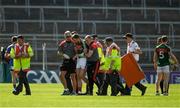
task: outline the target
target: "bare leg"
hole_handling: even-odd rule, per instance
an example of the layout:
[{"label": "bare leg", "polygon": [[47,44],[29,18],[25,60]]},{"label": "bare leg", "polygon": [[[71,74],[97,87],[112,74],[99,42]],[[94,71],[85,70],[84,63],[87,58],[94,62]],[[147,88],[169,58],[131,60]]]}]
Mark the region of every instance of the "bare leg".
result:
[{"label": "bare leg", "polygon": [[165,72],[164,75],[164,93],[166,94],[168,90],[168,86],[170,74],[169,72]]},{"label": "bare leg", "polygon": [[85,69],[80,69],[80,78],[87,84],[88,84],[88,80],[85,76]]},{"label": "bare leg", "polygon": [[156,87],[156,91],[158,96],[159,94],[160,82],[161,82],[163,75],[163,74],[164,73],[160,72],[158,73],[157,74]]},{"label": "bare leg", "polygon": [[60,78],[61,81],[63,85],[64,89],[67,89],[67,83],[65,78],[66,72],[67,71],[61,71]]},{"label": "bare leg", "polygon": [[80,75],[80,69],[78,69],[80,68],[76,69],[77,77],[78,91],[79,92],[81,92],[82,84],[81,78]]},{"label": "bare leg", "polygon": [[76,91],[77,84],[76,77],[76,73],[74,73],[70,75],[72,80],[73,90],[75,93]]}]

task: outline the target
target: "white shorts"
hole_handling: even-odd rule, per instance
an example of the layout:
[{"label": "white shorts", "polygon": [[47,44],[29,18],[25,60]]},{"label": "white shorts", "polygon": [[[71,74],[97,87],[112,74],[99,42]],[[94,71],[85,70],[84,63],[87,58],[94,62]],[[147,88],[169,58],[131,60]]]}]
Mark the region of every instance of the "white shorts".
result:
[{"label": "white shorts", "polygon": [[164,72],[165,73],[169,73],[170,72],[170,68],[168,64],[167,66],[159,67],[158,65],[157,69],[157,73]]},{"label": "white shorts", "polygon": [[86,65],[86,58],[78,58],[77,61],[76,68],[79,69],[85,69]]}]

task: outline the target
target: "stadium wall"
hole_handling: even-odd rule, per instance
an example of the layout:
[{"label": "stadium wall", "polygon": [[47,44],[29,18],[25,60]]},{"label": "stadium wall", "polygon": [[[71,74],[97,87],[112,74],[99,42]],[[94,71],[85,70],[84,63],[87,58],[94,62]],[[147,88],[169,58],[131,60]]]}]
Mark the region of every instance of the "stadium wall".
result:
[{"label": "stadium wall", "polygon": [[[59,76],[59,72],[56,70],[50,70],[46,71],[40,70],[31,70],[28,74],[28,78],[30,83],[60,83]],[[143,83],[147,83],[151,84],[155,83],[156,79],[156,72],[150,71],[152,72],[145,72],[146,79],[142,80]],[[173,84],[180,84],[180,72],[171,72],[170,79],[170,83]]]}]

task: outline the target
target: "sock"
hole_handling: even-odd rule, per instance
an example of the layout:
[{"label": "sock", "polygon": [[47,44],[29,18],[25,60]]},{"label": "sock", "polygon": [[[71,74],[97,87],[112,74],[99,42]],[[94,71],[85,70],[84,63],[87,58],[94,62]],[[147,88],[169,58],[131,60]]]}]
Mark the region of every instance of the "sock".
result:
[{"label": "sock", "polygon": [[69,89],[64,89],[64,91],[69,91]]},{"label": "sock", "polygon": [[82,88],[80,87],[78,87],[78,92],[81,92],[82,90]]}]

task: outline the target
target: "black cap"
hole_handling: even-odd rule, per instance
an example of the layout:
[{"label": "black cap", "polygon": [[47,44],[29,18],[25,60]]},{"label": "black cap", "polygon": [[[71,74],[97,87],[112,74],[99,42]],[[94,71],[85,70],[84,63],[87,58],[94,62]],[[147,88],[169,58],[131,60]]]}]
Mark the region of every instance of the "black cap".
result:
[{"label": "black cap", "polygon": [[76,39],[79,38],[79,35],[77,34],[75,34],[71,37]]},{"label": "black cap", "polygon": [[99,36],[97,34],[93,34],[92,37],[95,38]]},{"label": "black cap", "polygon": [[17,39],[23,39],[25,38],[21,35],[19,35],[18,34]]},{"label": "black cap", "polygon": [[130,33],[126,33],[123,37],[123,38],[127,38],[128,37],[133,39],[133,35]]},{"label": "black cap", "polygon": [[105,42],[113,42],[113,38],[111,37],[106,37],[105,40]]}]

